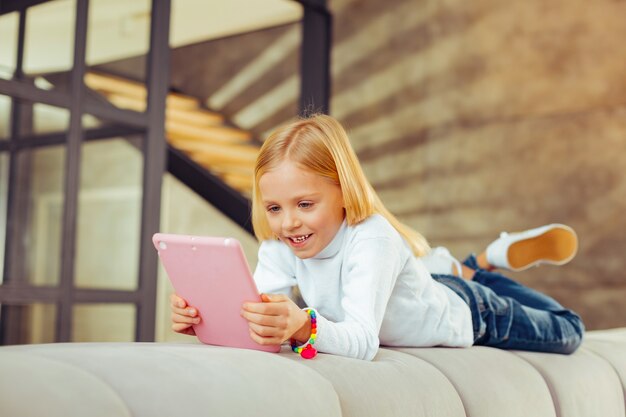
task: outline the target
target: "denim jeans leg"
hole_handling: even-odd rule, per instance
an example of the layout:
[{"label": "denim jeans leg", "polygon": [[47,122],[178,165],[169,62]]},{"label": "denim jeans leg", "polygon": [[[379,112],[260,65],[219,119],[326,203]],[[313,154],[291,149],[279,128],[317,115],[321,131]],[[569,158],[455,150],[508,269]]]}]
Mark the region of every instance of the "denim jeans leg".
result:
[{"label": "denim jeans leg", "polygon": [[479,290],[482,294],[485,304],[489,306],[483,314],[483,319],[487,322],[488,338],[484,340],[484,344],[503,348],[561,353],[572,353],[580,345],[584,331],[584,326],[579,316],[571,310],[566,309],[555,300],[548,296],[524,286],[500,274],[478,269],[475,274],[472,282],[479,286]]},{"label": "denim jeans leg", "polygon": [[472,318],[473,332],[473,337],[474,341],[483,339],[487,331],[487,324],[481,317],[486,308],[485,304],[480,294],[471,284],[471,282],[454,275],[436,274],[432,274],[432,278],[436,281],[446,286],[458,295],[469,307]]},{"label": "denim jeans leg", "polygon": [[584,325],[577,314],[563,307],[552,298],[522,285],[502,275],[480,269],[474,256],[470,255],[463,264],[476,271],[473,280],[468,281],[457,277],[432,275],[434,279],[452,289],[470,306],[474,328],[475,344],[501,348],[561,353],[572,353],[581,343],[584,330]]},{"label": "denim jeans leg", "polygon": [[559,311],[565,309],[556,300],[544,294],[523,285],[501,274],[485,270],[479,268],[476,258],[474,254],[470,254],[462,264],[476,271],[473,281],[479,282],[481,284],[488,287],[498,295],[511,297],[518,301],[523,305],[544,310]]},{"label": "denim jeans leg", "polygon": [[472,253],[462,262],[463,264],[464,265],[471,269],[476,270],[480,269],[478,265],[476,257],[474,253]]}]

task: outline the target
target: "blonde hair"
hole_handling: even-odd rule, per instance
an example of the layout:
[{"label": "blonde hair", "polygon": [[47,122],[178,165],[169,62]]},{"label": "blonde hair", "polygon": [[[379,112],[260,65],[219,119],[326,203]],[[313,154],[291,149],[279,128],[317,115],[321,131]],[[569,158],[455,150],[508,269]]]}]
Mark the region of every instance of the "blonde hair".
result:
[{"label": "blonde hair", "polygon": [[385,207],[364,174],[357,157],[349,142],[347,134],[339,122],[330,116],[318,114],[304,119],[299,119],[276,129],[267,139],[262,146],[255,165],[252,204],[252,222],[256,237],[261,241],[275,238],[268,223],[259,188],[259,180],[263,174],[273,169],[285,160],[290,160],[315,173],[329,179],[340,186],[345,206],[347,225],[355,225],[375,214],[380,214],[393,226],[409,245],[416,256],[424,256],[430,249],[426,239],[419,233],[398,221]]}]

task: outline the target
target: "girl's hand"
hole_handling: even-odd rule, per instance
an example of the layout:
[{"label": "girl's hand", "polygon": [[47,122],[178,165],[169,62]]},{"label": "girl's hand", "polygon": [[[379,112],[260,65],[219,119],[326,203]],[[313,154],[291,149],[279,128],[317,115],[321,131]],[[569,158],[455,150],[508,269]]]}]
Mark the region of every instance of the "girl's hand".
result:
[{"label": "girl's hand", "polygon": [[[293,337],[298,339],[303,338],[306,342],[310,334],[310,321],[307,313],[302,310],[290,299],[286,295],[280,294],[261,294],[262,303],[244,303],[241,314],[249,323],[250,336],[256,342],[262,345],[277,345]],[[297,332],[299,337],[295,337]]]},{"label": "girl's hand", "polygon": [[172,330],[176,332],[188,335],[195,335],[195,332],[191,324],[198,324],[200,320],[197,309],[188,305],[185,300],[173,293],[170,297],[171,307],[172,312],[171,317],[173,323],[172,326]]}]

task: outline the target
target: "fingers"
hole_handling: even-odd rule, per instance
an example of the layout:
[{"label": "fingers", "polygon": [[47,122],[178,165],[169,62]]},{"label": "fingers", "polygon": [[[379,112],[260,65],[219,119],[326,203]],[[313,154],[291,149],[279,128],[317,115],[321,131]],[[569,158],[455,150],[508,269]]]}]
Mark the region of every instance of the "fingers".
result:
[{"label": "fingers", "polygon": [[280,302],[287,301],[290,299],[284,294],[268,294],[264,293],[260,295],[263,302]]},{"label": "fingers", "polygon": [[170,299],[172,315],[171,313],[172,326],[172,330],[179,333],[190,335],[196,335],[192,325],[200,323],[200,319],[198,311],[196,308],[188,306],[187,302],[176,294],[171,294]]},{"label": "fingers", "polygon": [[261,298],[263,302],[259,303],[246,302],[242,307],[241,314],[248,322],[252,339],[261,344],[280,344],[291,336],[296,330],[302,326],[300,315],[305,314],[285,294],[262,294]]},{"label": "fingers", "polygon": [[170,297],[171,305],[170,305],[173,316],[176,315],[190,317],[195,317],[199,315],[199,313],[197,309],[187,304],[186,301],[175,294],[172,294]]},{"label": "fingers", "polygon": [[257,343],[261,345],[278,345],[282,344],[283,340],[283,338],[277,336],[267,337],[262,336],[258,334],[251,328],[249,330],[250,337]]},{"label": "fingers", "polygon": [[172,322],[177,323],[198,324],[201,320],[202,319],[198,316],[192,317],[192,316],[181,314],[173,313],[172,312],[171,317]]},{"label": "fingers", "polygon": [[249,333],[252,340],[261,345],[278,345],[282,344],[282,340],[278,338],[268,338],[262,337],[256,334],[255,334],[251,329]]},{"label": "fingers", "polygon": [[249,329],[251,338],[256,342],[262,345],[270,345],[281,344],[287,337],[286,335],[287,321],[284,316],[273,316],[250,312],[242,310],[242,315],[248,322]]},{"label": "fingers", "polygon": [[188,305],[187,304],[185,300],[174,293],[173,292],[170,296],[170,303],[172,307],[184,308]]},{"label": "fingers", "polygon": [[281,315],[285,314],[288,310],[288,306],[286,302],[268,302],[254,303],[250,302],[244,303],[242,307],[244,311],[245,311],[267,315]]},{"label": "fingers", "polygon": [[190,307],[184,308],[184,309],[173,307],[171,309],[172,313],[184,316],[193,317],[198,316],[199,314],[196,308]]},{"label": "fingers", "polygon": [[173,312],[171,316],[172,324],[172,330],[176,332],[185,334],[190,335],[195,335],[195,332],[192,326],[201,322],[200,316],[192,317],[188,316],[174,313]]},{"label": "fingers", "polygon": [[261,297],[264,302],[260,303],[245,303],[241,311],[242,317],[248,321],[250,337],[257,343],[263,345],[279,345],[288,337],[287,333],[288,323],[288,305],[283,301],[289,301],[288,297],[281,295],[262,294]]},{"label": "fingers", "polygon": [[281,332],[279,328],[267,326],[260,325],[253,322],[249,322],[249,328],[256,334],[262,337],[277,337],[277,338],[282,336],[284,332]]},{"label": "fingers", "polygon": [[286,320],[284,316],[277,316],[258,313],[253,313],[248,311],[242,310],[240,315],[249,322],[257,324],[262,326],[275,327],[285,327],[286,324]]},{"label": "fingers", "polygon": [[191,325],[182,323],[174,323],[172,326],[172,330],[178,333],[180,333],[188,335],[195,335],[195,331]]}]

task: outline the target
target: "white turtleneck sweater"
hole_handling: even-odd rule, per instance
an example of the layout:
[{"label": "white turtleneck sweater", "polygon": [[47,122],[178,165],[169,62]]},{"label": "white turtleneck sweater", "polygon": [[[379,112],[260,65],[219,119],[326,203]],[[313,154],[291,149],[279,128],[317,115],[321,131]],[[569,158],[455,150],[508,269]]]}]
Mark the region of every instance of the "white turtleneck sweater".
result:
[{"label": "white turtleneck sweater", "polygon": [[373,359],[380,345],[422,347],[438,346],[467,347],[473,344],[473,330],[470,310],[466,303],[451,290],[433,279],[419,258],[415,257],[406,242],[383,216],[374,215],[355,226],[347,226],[345,221],[331,242],[315,257],[303,260],[297,257],[287,245],[278,240],[264,241],[259,250],[258,263],[254,276],[259,292],[291,294],[291,287],[298,285],[303,299],[308,307],[314,308],[318,311],[316,349],[321,352],[368,360]]}]

